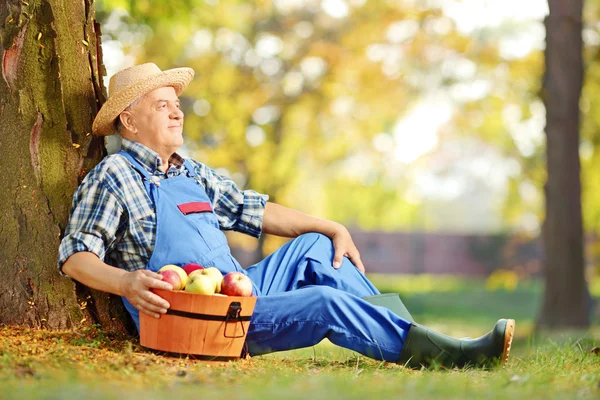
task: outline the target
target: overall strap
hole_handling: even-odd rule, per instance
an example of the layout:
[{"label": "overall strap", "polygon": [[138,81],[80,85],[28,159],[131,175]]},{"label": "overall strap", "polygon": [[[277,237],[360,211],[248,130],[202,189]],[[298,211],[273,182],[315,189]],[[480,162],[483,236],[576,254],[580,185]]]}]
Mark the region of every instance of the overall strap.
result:
[{"label": "overall strap", "polygon": [[[149,172],[136,160],[127,152],[121,149],[117,154],[124,156],[141,175],[146,179],[151,180],[151,176]],[[188,159],[185,159],[183,164],[187,170],[188,176],[193,177],[197,176],[195,169],[192,164]]]},{"label": "overall strap", "polygon": [[136,160],[127,152],[123,150],[120,150],[117,154],[124,156],[141,175],[147,180],[151,180],[151,176],[149,172]]},{"label": "overall strap", "polygon": [[186,158],[187,159],[184,159],[183,165],[184,165],[188,172],[188,176],[191,177],[196,177],[197,174],[196,173],[195,169],[190,161]]}]

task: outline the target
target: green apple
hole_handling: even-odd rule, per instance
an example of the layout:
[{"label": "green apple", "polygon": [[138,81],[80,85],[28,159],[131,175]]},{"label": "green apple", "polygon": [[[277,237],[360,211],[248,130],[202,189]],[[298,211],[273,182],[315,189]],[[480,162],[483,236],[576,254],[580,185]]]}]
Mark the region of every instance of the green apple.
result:
[{"label": "green apple", "polygon": [[221,291],[221,285],[223,280],[223,276],[221,272],[215,267],[210,267],[202,270],[204,274],[208,275],[214,280],[215,284],[215,292],[218,293]]},{"label": "green apple", "polygon": [[202,270],[194,271],[199,273],[193,273],[189,275],[187,283],[185,287],[185,291],[191,293],[207,295],[213,295],[215,292],[215,285],[213,279],[208,275],[200,273]]}]

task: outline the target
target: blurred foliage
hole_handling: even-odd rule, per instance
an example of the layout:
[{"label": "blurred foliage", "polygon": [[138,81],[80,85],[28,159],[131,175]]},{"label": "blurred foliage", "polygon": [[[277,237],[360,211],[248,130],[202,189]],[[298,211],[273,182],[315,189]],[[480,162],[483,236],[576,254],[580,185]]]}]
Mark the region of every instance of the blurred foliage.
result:
[{"label": "blurred foliage", "polygon": [[510,292],[514,292],[518,285],[519,281],[517,273],[511,270],[502,269],[498,269],[493,272],[486,280],[486,289],[490,290],[490,291],[502,289]]},{"label": "blurred foliage", "polygon": [[[399,229],[485,231],[524,231],[537,236],[544,212],[543,186],[546,180],[544,144],[545,111],[540,96],[543,67],[543,21],[505,21],[498,25],[479,27],[465,33],[439,6],[444,2],[350,0],[339,2],[337,11],[327,10],[326,3],[318,0],[269,1],[207,0],[174,0],[157,5],[149,1],[99,0],[96,4],[98,20],[103,24],[104,45],[121,51],[105,52],[105,64],[117,66],[153,61],[163,68],[191,66],[198,74],[181,100],[186,114],[186,149],[188,154],[230,176],[241,186],[269,194],[272,201],[361,229],[394,230]],[[600,231],[600,156],[598,152],[600,113],[600,62],[600,0],[586,1],[584,29],[586,76],[581,103],[582,116],[581,145],[584,219],[587,231]],[[395,154],[400,144],[396,131],[399,120],[425,99],[440,94],[451,107],[451,119],[441,126],[436,148],[412,162],[399,162]],[[540,42],[521,54],[509,51],[536,36]],[[409,136],[420,136],[418,126]],[[418,189],[428,184],[429,192]]]},{"label": "blurred foliage", "polygon": [[[584,79],[584,84],[580,106],[582,113],[581,135],[582,139],[580,147],[580,153],[582,165],[582,185],[583,191],[582,196],[584,221],[586,229],[600,234],[600,152],[598,151],[600,142],[600,93],[599,89],[600,65],[600,6],[599,0],[589,0],[585,2],[584,15],[584,43],[586,44],[584,58],[586,71]],[[600,253],[595,253],[593,258],[597,258]]]},{"label": "blurred foliage", "polygon": [[368,278],[382,293],[391,292],[397,292],[403,295],[409,295],[433,293],[439,293],[460,292],[470,285],[474,282],[482,283],[476,279],[461,278],[453,275],[437,275],[427,274],[405,275],[391,275],[385,274],[369,273]]},{"label": "blurred foliage", "polygon": [[[540,99],[541,79],[544,70],[543,49],[534,49],[524,56],[513,58],[498,54],[484,62],[478,56],[472,59],[478,66],[478,78],[486,80],[491,86],[484,97],[464,104],[454,121],[457,128],[453,133],[476,138],[500,151],[507,164],[517,166],[511,170],[507,194],[504,203],[504,215],[511,226],[518,229],[524,226],[523,222],[534,218],[541,224],[544,214],[544,185],[546,181],[545,156],[545,137],[541,135],[545,122],[545,111]],[[584,44],[585,79],[580,105],[582,114],[580,154],[582,166],[582,199],[585,228],[587,232],[600,233],[600,154],[597,150],[600,142],[600,95],[599,84],[600,78],[600,0],[585,1],[583,34]],[[488,40],[496,42],[496,47],[500,49],[503,38],[502,30],[510,27],[504,26],[497,29],[494,35],[487,35]],[[518,37],[518,31],[511,34]],[[538,21],[540,29],[543,21]],[[535,233],[539,229],[530,229]]]},{"label": "blurred foliage", "polygon": [[[446,57],[466,52],[476,44],[487,54],[495,50],[473,43],[472,39],[458,33],[454,24],[440,9],[389,1],[375,2],[349,1],[343,18],[325,9],[320,1],[223,1],[175,0],[153,8],[148,1],[99,0],[97,4],[97,17],[102,22],[105,48],[111,40],[118,41],[123,54],[134,58],[134,63],[155,62],[163,69],[182,66],[194,67],[197,76],[182,99],[186,115],[186,146],[190,155],[228,174],[241,185],[271,195],[271,200],[312,214],[366,229],[392,230],[421,224],[424,215],[418,202],[406,195],[411,178],[402,171],[390,173],[396,145],[392,127],[426,89],[428,80],[441,69]],[[448,75],[440,85],[450,85],[457,79]],[[113,62],[105,51],[105,64]]]}]

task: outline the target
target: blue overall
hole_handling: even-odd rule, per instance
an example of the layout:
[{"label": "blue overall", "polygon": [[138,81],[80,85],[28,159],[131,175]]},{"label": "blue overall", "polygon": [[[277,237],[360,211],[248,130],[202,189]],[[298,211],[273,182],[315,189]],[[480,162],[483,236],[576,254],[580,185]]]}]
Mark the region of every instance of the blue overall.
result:
[{"label": "blue overall", "polygon": [[[262,261],[244,270],[232,255],[224,234],[221,230],[204,188],[196,182],[194,169],[188,160],[184,163],[187,173],[156,182],[146,170],[126,152],[120,151],[143,177],[144,185],[156,209],[156,242],[147,269],[157,272],[164,264],[182,265],[193,262],[208,267],[214,266],[224,274],[233,271],[239,271],[249,276],[253,283],[253,294],[258,296],[247,336],[248,352],[253,355],[312,346],[327,338],[335,344],[358,352],[372,358],[394,362],[398,360],[410,323],[383,307],[371,305],[361,297],[380,293],[345,257],[340,268],[336,270],[331,266],[334,252],[331,240],[324,235],[313,233],[302,235],[286,244]],[[139,312],[123,296],[123,302],[139,328]]]}]

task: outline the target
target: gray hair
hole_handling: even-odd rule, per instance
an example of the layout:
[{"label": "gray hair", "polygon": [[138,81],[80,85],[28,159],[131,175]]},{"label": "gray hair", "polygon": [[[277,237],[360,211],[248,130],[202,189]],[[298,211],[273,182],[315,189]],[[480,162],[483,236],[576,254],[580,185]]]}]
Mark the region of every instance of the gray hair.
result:
[{"label": "gray hair", "polygon": [[[122,133],[122,129],[123,127],[120,118],[120,113],[115,120],[114,126],[117,133],[120,134]],[[140,96],[125,108],[123,111],[128,111],[135,106],[142,100],[143,96]]]}]

